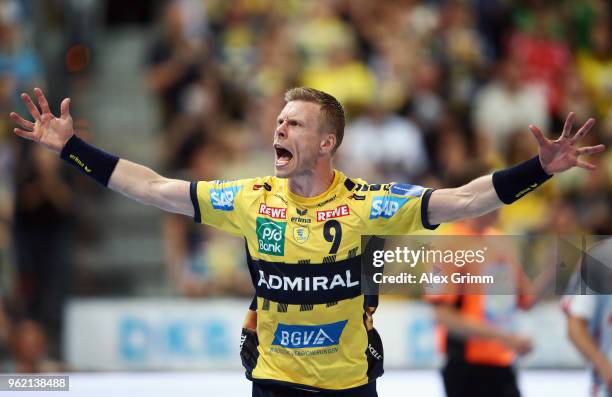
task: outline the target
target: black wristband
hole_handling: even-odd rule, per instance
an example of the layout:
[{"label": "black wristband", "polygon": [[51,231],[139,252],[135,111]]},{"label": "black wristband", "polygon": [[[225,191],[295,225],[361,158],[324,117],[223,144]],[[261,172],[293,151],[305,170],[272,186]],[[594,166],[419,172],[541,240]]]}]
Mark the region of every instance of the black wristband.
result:
[{"label": "black wristband", "polygon": [[106,187],[119,159],[120,158],[99,149],[94,146],[87,143],[80,139],[74,134],[67,142],[60,154],[61,158],[86,175],[91,177],[102,185]]},{"label": "black wristband", "polygon": [[506,204],[510,204],[536,188],[550,178],[552,177],[546,173],[542,167],[538,156],[512,167],[495,172],[492,176],[493,185],[501,201]]}]

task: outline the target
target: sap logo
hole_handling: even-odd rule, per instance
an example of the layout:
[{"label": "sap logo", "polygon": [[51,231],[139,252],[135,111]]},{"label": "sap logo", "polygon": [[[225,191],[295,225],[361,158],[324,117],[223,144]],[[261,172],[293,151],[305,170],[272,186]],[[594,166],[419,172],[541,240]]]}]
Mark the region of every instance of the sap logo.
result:
[{"label": "sap logo", "polygon": [[242,188],[241,184],[237,186],[228,186],[216,188],[211,188],[210,193],[211,203],[214,209],[226,211],[234,211],[234,202],[238,192]]},{"label": "sap logo", "polygon": [[390,190],[391,193],[396,195],[414,197],[420,197],[424,189],[423,187],[417,185],[405,184],[392,184]]},{"label": "sap logo", "polygon": [[336,207],[336,208],[332,210],[318,211],[316,217],[318,222],[326,221],[326,220],[334,218],[342,217],[350,215],[349,208],[347,204]]},{"label": "sap logo", "polygon": [[372,201],[371,210],[370,214],[369,219],[375,219],[380,217],[385,218],[390,218],[410,199],[404,198],[400,198],[389,196],[375,196]]},{"label": "sap logo", "polygon": [[333,346],[339,344],[340,338],[348,320],[344,320],[335,323],[318,325],[290,325],[279,323],[275,331],[272,345],[275,345],[293,349],[298,348],[312,348]]},{"label": "sap logo", "polygon": [[266,215],[272,218],[279,219],[286,219],[286,208],[270,207],[268,207],[265,203],[261,203],[259,209],[259,214]]}]

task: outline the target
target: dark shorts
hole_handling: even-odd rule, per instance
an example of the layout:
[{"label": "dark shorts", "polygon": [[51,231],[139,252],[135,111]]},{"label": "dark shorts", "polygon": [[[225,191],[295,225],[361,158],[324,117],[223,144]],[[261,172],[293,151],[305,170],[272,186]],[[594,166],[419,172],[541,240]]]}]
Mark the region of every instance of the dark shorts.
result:
[{"label": "dark shorts", "polygon": [[500,367],[484,365],[479,365],[463,363],[453,363],[449,362],[445,366],[442,371],[445,389],[447,397],[489,397],[493,396],[498,397],[520,397],[515,371],[513,367]]},{"label": "dark shorts", "polygon": [[347,390],[339,391],[312,391],[304,390],[294,387],[279,385],[264,385],[253,382],[252,397],[335,397],[378,397],[376,389],[376,382],[371,382],[363,386]]}]

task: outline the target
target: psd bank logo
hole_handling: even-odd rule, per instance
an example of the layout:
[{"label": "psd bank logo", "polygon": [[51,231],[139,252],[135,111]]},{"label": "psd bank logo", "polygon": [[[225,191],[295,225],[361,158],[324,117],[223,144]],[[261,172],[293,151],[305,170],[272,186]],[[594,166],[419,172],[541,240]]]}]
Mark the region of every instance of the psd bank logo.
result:
[{"label": "psd bank logo", "polygon": [[258,252],[278,256],[283,256],[284,254],[285,236],[286,222],[277,222],[266,218],[258,217],[256,220],[256,232],[258,240]]},{"label": "psd bank logo", "polygon": [[296,349],[299,348],[312,348],[333,346],[338,345],[344,328],[348,320],[344,320],[335,323],[318,325],[290,325],[279,323],[275,332],[272,344],[286,348]]},{"label": "psd bank logo", "polygon": [[210,197],[212,206],[214,209],[226,211],[234,211],[234,202],[238,192],[242,188],[241,184],[236,186],[222,186],[215,188],[210,188]]},{"label": "psd bank logo", "polygon": [[390,196],[376,196],[373,197],[369,219],[386,218],[390,218],[397,213],[402,206],[411,199],[407,198],[403,198]]}]

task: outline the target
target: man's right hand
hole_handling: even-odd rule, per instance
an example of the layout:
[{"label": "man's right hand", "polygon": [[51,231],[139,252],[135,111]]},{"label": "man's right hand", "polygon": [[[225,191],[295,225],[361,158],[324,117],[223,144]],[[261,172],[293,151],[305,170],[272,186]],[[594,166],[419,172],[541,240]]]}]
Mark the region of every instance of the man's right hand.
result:
[{"label": "man's right hand", "polygon": [[35,88],[34,93],[36,97],[42,113],[41,113],[28,94],[22,93],[21,98],[25,104],[34,120],[34,123],[23,118],[15,112],[10,112],[10,118],[22,128],[14,128],[15,134],[26,139],[41,143],[45,147],[58,153],[62,150],[66,143],[74,134],[72,117],[69,112],[70,98],[65,98],[61,103],[60,110],[61,114],[60,117],[56,117],[51,113],[48,102],[40,88]]},{"label": "man's right hand", "polygon": [[[194,217],[195,211],[190,192],[190,182],[181,180],[165,178],[149,168],[112,155],[76,139],[74,143],[78,146],[90,163],[97,167],[94,171],[81,161],[77,162],[70,161],[71,165],[87,174],[103,185],[141,203],[154,206],[169,212],[183,214],[190,217]],[[16,135],[40,143],[45,147],[59,154],[74,135],[73,122],[69,112],[70,99],[66,98],[61,103],[60,109],[61,113],[60,117],[55,117],[51,112],[47,101],[39,87],[34,89],[41,112],[33,102],[29,95],[23,93],[21,97],[33,118],[34,122],[26,120],[13,111],[9,117],[21,127],[13,129]]]}]

